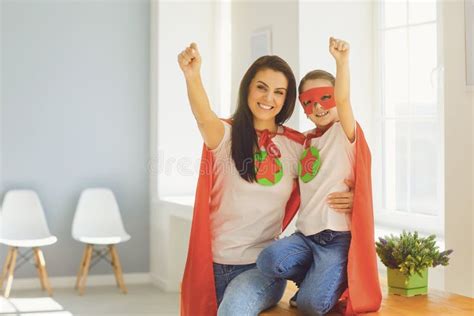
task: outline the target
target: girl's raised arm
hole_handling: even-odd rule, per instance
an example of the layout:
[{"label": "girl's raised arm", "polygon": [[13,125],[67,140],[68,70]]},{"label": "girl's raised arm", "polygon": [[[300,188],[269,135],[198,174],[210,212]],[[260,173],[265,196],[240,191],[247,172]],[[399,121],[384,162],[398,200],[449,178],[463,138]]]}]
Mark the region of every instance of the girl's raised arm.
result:
[{"label": "girl's raised arm", "polygon": [[201,58],[196,43],[192,43],[187,47],[178,55],[178,63],[185,77],[187,87],[188,97],[192,111],[197,123],[205,144],[210,149],[216,149],[224,135],[224,127],[223,123],[212,110],[206,92],[202,83],[200,71],[201,63]]},{"label": "girl's raised arm", "polygon": [[350,99],[350,84],[349,61],[349,53],[350,47],[348,42],[331,37],[329,40],[329,48],[331,55],[336,59],[336,68],[335,95],[335,99],[339,117],[341,124],[346,135],[350,142],[353,142],[355,138],[355,120],[352,109]]}]

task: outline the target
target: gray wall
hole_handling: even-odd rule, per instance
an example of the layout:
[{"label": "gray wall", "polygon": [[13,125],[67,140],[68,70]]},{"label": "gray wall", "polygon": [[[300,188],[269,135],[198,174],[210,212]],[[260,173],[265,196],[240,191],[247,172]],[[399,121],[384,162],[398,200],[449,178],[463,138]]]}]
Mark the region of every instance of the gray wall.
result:
[{"label": "gray wall", "polygon": [[[2,199],[6,191],[17,188],[31,188],[38,192],[43,203],[51,232],[59,238],[58,244],[44,248],[49,274],[53,276],[72,276],[76,274],[82,253],[82,245],[71,238],[71,224],[79,194],[84,188],[98,186],[110,187],[116,194],[126,228],[133,238],[118,247],[125,273],[149,271],[148,149],[149,113],[149,2],[140,0],[104,1],[64,1],[42,0],[16,1],[2,0],[1,27],[2,68],[1,75],[1,149],[0,191]],[[17,277],[35,277],[36,273],[31,265],[16,272]],[[91,274],[111,273],[110,267],[103,263],[92,269]],[[6,247],[2,245],[0,255],[3,264]]]}]

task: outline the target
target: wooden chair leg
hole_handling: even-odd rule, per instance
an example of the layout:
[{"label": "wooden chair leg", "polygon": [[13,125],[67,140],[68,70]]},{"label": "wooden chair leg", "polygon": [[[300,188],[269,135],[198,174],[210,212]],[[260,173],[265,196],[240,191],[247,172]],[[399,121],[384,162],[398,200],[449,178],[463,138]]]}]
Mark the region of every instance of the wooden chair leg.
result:
[{"label": "wooden chair leg", "polygon": [[117,283],[118,283],[120,288],[124,294],[127,294],[128,292],[124,282],[122,270],[120,260],[115,245],[109,245],[109,250],[111,254],[113,267]]},{"label": "wooden chair leg", "polygon": [[42,282],[44,287],[50,296],[52,296],[53,292],[49,282],[48,276],[46,268],[46,265],[43,253],[41,249],[39,248],[35,248],[34,250],[37,254],[38,259],[40,264],[39,263],[40,270],[41,268]]},{"label": "wooden chair leg", "polygon": [[7,298],[9,297],[11,291],[13,279],[16,263],[18,248],[14,247],[12,251],[11,259],[7,274],[8,274],[7,279],[6,285],[4,293],[4,297]]},{"label": "wooden chair leg", "polygon": [[42,290],[45,290],[46,288],[45,286],[43,273],[41,267],[41,263],[37,250],[37,248],[33,248],[33,252],[38,275],[40,282]]},{"label": "wooden chair leg", "polygon": [[86,281],[89,270],[90,263],[92,255],[93,249],[93,245],[90,245],[90,244],[86,246],[87,250],[86,249],[87,253],[85,260],[84,268],[79,283],[79,294],[82,295],[84,294]]},{"label": "wooden chair leg", "polygon": [[7,255],[5,261],[2,271],[2,273],[0,276],[0,292],[3,288],[3,283],[7,275],[7,274],[12,257],[13,251],[13,247],[9,247]]},{"label": "wooden chair leg", "polygon": [[120,287],[119,281],[118,274],[116,267],[115,258],[115,256],[113,255],[112,246],[112,245],[108,245],[109,255],[110,255],[111,263],[113,270],[116,282],[116,285],[119,289]]},{"label": "wooden chair leg", "polygon": [[88,251],[88,247],[86,246],[85,245],[81,262],[77,276],[75,287],[76,291],[79,287],[80,282],[82,275],[83,275],[86,261],[86,259]]}]

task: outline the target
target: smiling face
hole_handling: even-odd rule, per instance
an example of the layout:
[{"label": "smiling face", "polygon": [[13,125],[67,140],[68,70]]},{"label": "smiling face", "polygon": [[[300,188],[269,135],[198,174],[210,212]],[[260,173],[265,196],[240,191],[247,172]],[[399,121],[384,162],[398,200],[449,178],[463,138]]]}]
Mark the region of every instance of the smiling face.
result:
[{"label": "smiling face", "polygon": [[[334,122],[339,120],[337,109],[336,107],[331,108],[328,110],[324,109],[319,103],[315,103],[313,107],[313,113],[308,115],[307,117],[320,128],[323,128],[333,123]],[[332,83],[326,79],[308,79],[304,84],[301,92],[304,92],[308,90],[313,88],[326,87],[333,87]]]},{"label": "smiling face", "polygon": [[282,109],[286,98],[288,86],[288,80],[282,72],[275,71],[271,69],[264,69],[257,72],[255,76],[251,81],[249,86],[247,103],[253,115],[254,124],[257,129],[264,127],[271,126],[275,126],[275,118]]}]

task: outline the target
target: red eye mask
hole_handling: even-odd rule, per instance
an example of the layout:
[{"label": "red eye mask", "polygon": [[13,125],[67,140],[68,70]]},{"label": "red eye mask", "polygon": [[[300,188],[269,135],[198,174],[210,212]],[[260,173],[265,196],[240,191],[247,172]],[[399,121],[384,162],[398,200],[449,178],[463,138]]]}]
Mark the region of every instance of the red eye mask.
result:
[{"label": "red eye mask", "polygon": [[313,113],[313,105],[316,103],[320,104],[325,110],[327,110],[336,106],[334,95],[334,87],[319,87],[317,88],[310,89],[304,92],[299,95],[299,99],[303,107],[306,114],[309,115]]}]

